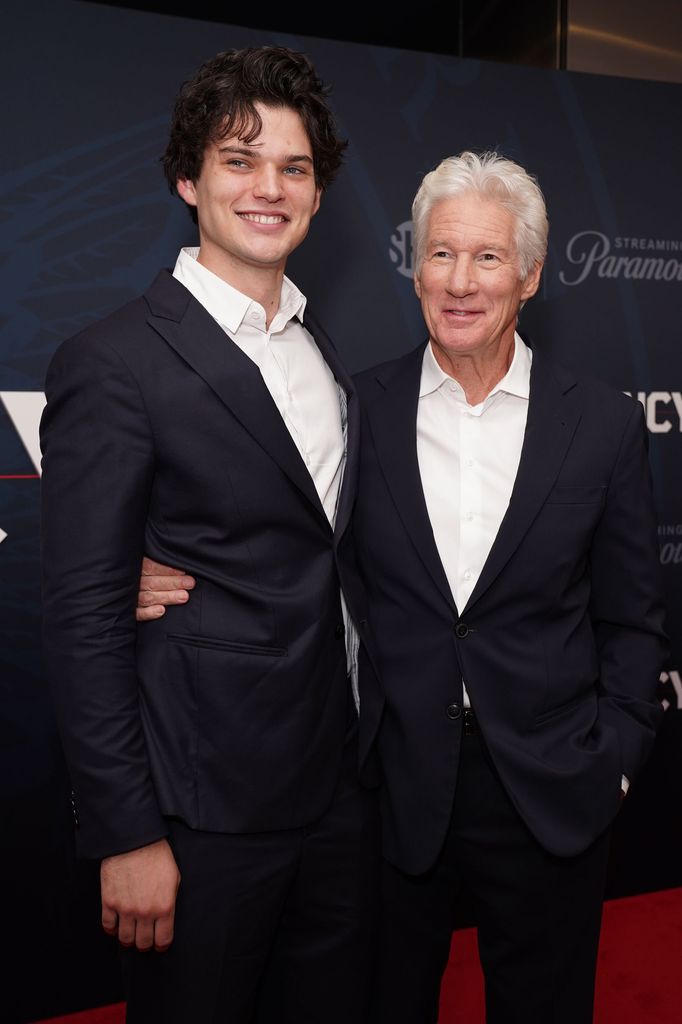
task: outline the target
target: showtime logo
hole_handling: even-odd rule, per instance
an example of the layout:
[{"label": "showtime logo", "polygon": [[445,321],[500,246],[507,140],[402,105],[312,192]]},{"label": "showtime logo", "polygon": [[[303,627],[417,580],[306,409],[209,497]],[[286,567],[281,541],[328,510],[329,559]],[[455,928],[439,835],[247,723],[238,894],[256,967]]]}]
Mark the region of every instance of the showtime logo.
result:
[{"label": "showtime logo", "polygon": [[682,253],[682,241],[671,239],[635,238],[617,237],[612,240],[600,231],[586,230],[571,236],[566,247],[566,259],[575,269],[567,272],[563,270],[559,273],[560,283],[571,287],[584,283],[592,274],[598,278],[671,282],[682,282],[682,260],[678,254]]},{"label": "showtime logo", "polygon": [[398,225],[395,232],[391,237],[390,242],[389,255],[398,272],[405,277],[412,278],[414,273],[413,260],[413,227],[412,220],[407,220]]}]

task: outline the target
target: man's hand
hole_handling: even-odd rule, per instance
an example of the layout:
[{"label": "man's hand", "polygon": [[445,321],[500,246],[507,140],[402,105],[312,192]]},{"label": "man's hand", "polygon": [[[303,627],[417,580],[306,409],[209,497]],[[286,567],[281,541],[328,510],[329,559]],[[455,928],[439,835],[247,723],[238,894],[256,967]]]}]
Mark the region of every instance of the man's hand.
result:
[{"label": "man's hand", "polygon": [[116,937],[123,946],[134,946],[141,951],[156,950],[163,953],[172,943],[176,895],[180,882],[179,872],[168,841],[164,839],[129,852],[105,858],[101,865],[102,926],[107,933]]},{"label": "man's hand", "polygon": [[136,618],[139,623],[159,618],[165,614],[165,606],[185,603],[189,598],[189,592],[195,585],[194,578],[185,574],[181,569],[173,568],[144,557],[143,559],[136,612]]}]

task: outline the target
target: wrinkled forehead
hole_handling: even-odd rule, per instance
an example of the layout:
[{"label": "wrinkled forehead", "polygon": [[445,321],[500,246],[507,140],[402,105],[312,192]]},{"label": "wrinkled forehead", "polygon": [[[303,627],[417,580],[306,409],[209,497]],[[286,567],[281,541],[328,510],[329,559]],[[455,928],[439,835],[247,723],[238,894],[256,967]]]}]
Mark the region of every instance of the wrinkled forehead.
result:
[{"label": "wrinkled forehead", "polygon": [[426,239],[427,245],[439,240],[448,240],[464,247],[484,245],[489,245],[496,248],[515,249],[516,227],[516,219],[512,212],[496,200],[482,196],[477,193],[465,193],[460,195],[439,199],[431,209],[426,228]]}]

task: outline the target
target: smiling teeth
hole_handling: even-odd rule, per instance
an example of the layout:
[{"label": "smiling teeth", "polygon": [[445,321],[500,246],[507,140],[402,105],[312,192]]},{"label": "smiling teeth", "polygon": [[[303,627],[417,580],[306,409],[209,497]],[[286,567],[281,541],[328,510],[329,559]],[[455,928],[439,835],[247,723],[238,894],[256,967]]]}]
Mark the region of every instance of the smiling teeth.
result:
[{"label": "smiling teeth", "polygon": [[240,215],[243,219],[246,219],[261,224],[276,224],[284,222],[285,218],[282,215],[272,216],[257,214],[244,213]]}]

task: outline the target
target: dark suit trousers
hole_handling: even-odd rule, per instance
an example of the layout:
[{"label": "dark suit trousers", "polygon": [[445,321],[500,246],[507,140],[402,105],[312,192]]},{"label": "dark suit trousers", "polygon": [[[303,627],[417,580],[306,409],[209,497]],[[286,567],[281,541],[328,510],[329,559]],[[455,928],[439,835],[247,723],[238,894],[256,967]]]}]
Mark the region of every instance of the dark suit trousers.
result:
[{"label": "dark suit trousers", "polygon": [[379,842],[377,793],[359,788],[357,780],[357,742],[354,735],[346,744],[340,778],[333,801],[321,818],[305,827],[260,834],[232,835],[194,831],[174,820],[170,824],[170,840],[182,875],[176,910],[174,943],[164,954],[122,951],[128,1004],[127,1024],[330,1024],[356,1024],[364,1020],[372,968],[371,955],[376,939],[373,932],[379,883]]},{"label": "dark suit trousers", "polygon": [[480,958],[485,978],[487,1024],[589,1024],[592,1020],[594,981],[610,835],[606,832],[583,855],[563,859],[548,854],[531,836],[505,792],[480,736],[464,736],[451,822],[445,845],[435,866],[426,875],[409,876],[385,862],[382,884],[381,954],[371,1024],[437,1024],[441,976],[447,963],[458,899],[465,897],[476,917]]}]

